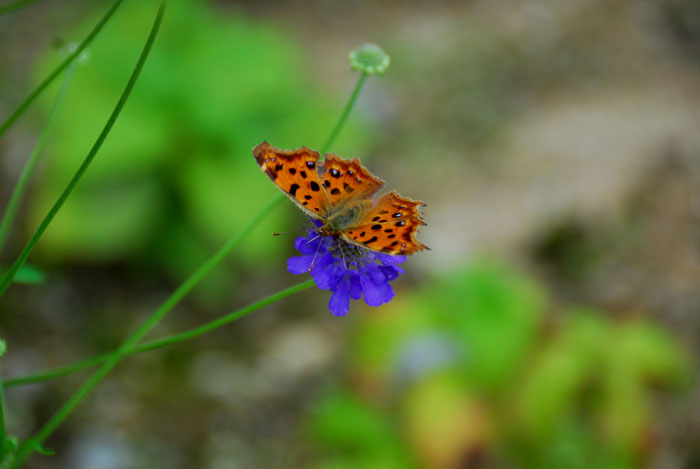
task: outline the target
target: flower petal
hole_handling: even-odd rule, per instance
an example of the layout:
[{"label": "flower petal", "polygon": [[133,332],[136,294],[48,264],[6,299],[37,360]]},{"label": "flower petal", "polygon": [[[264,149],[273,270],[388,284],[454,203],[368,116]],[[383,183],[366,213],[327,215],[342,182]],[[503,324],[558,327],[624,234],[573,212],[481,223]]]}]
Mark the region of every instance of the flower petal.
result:
[{"label": "flower petal", "polygon": [[311,269],[311,274],[317,286],[321,289],[335,289],[336,286],[343,274],[342,268],[336,263],[334,258],[329,254],[324,256],[320,262],[316,260],[317,264]]},{"label": "flower petal", "polygon": [[359,274],[355,272],[349,272],[349,278],[350,286],[349,293],[351,298],[357,300],[362,297],[362,288],[361,279]]},{"label": "flower petal", "polygon": [[379,306],[384,303],[388,303],[394,296],[394,291],[388,282],[374,283],[363,277],[361,277],[364,296],[364,300],[368,306]]},{"label": "flower petal", "polygon": [[376,264],[368,264],[361,269],[360,274],[361,283],[365,301],[370,306],[378,306],[391,300],[395,293],[389,284],[386,276],[379,268]]},{"label": "flower petal", "polygon": [[367,264],[361,268],[359,273],[362,278],[366,279],[375,284],[384,283],[386,280],[386,276],[379,268],[376,264]]},{"label": "flower petal", "polygon": [[337,285],[338,288],[333,292],[329,301],[329,309],[331,313],[337,316],[343,316],[347,314],[349,310],[350,292],[350,280],[345,276]]},{"label": "flower petal", "polygon": [[310,237],[299,237],[295,239],[294,246],[301,253],[306,255],[310,254],[314,254],[318,246],[318,241],[310,241],[314,238]]},{"label": "flower petal", "polygon": [[313,255],[304,255],[302,256],[292,257],[287,260],[287,268],[290,273],[295,274],[299,274],[308,273],[310,268],[313,257]]},{"label": "flower petal", "polygon": [[405,272],[400,267],[394,266],[382,266],[381,264],[378,268],[385,276],[387,281],[391,281],[397,278],[400,274]]},{"label": "flower petal", "polygon": [[407,258],[405,255],[393,255],[381,253],[375,253],[375,257],[381,262],[385,264],[397,264],[405,262]]}]

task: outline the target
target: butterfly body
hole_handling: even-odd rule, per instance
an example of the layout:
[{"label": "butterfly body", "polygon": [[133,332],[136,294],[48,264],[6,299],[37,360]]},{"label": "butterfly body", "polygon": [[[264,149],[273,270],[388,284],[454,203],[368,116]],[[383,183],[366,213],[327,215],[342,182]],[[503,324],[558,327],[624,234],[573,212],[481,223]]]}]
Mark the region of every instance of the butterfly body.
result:
[{"label": "butterfly body", "polygon": [[340,235],[345,230],[355,225],[372,206],[371,200],[361,200],[350,204],[341,206],[329,215],[325,224],[318,229],[318,233],[325,235]]},{"label": "butterfly body", "polygon": [[391,254],[410,254],[428,248],[415,239],[418,227],[425,224],[420,217],[419,207],[426,204],[401,197],[397,192],[391,192],[376,199],[371,198],[384,187],[384,181],[371,174],[356,158],[349,160],[330,154],[321,162],[319,153],[304,147],[294,150],[281,150],[264,142],[253,149],[257,164],[283,192],[305,213],[324,224],[316,231],[323,236],[337,236],[349,243],[380,252]]}]

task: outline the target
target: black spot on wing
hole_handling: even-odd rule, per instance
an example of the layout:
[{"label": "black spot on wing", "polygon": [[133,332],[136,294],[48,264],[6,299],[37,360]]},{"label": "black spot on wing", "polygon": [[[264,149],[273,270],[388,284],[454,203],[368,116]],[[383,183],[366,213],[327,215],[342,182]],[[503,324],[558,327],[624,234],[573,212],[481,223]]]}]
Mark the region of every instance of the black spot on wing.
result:
[{"label": "black spot on wing", "polygon": [[315,181],[311,181],[310,184],[310,186],[311,190],[315,192],[320,190],[320,186]]},{"label": "black spot on wing", "polygon": [[296,170],[295,168],[290,168],[289,171],[290,174],[295,175],[297,171]]},{"label": "black spot on wing", "polygon": [[333,195],[337,195],[340,194],[340,190],[337,188],[333,188],[330,193]]},{"label": "black spot on wing", "polygon": [[293,196],[295,196],[296,192],[300,187],[298,184],[292,184],[292,185],[289,190],[289,193]]}]

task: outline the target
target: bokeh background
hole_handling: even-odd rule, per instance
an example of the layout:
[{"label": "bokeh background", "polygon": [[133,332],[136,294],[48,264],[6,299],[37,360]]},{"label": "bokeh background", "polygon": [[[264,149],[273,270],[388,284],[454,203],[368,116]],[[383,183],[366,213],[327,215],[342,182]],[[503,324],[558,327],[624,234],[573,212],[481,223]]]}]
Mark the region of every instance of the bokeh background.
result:
[{"label": "bokeh background", "polygon": [[[29,260],[46,275],[42,284],[12,286],[0,304],[0,331],[10,350],[0,363],[4,376],[15,376],[69,363],[114,348],[181,281],[275,196],[276,189],[254,164],[250,149],[264,139],[281,148],[322,145],[358,77],[349,70],[347,53],[362,42],[378,42],[393,59],[386,75],[369,80],[350,121],[331,150],[344,157],[358,156],[394,190],[429,204],[420,238],[433,249],[409,258],[392,303],[376,309],[355,301],[347,318],[335,318],[327,311],[328,292],[313,289],[279,302],[204,338],[127,359],[47,443],[57,456],[35,456],[26,467],[47,468],[562,468],[700,468],[700,391],[697,366],[700,355],[700,3],[694,0],[392,1],[172,1],[141,78],[101,152]],[[155,15],[156,1],[126,1],[90,47],[76,73],[50,134],[44,158],[0,264],[8,266],[89,150],[126,83]],[[285,271],[294,236],[272,237],[271,232],[295,229],[304,222],[298,210],[285,201],[158,329],[157,336],[190,328],[301,280]],[[61,58],[61,44],[82,40],[111,2],[40,0],[23,10],[0,17],[0,116],[7,116]],[[42,424],[86,376],[82,373],[46,383],[8,390],[10,432],[26,437]],[[0,201],[3,207],[59,90],[56,82],[0,143]]]}]

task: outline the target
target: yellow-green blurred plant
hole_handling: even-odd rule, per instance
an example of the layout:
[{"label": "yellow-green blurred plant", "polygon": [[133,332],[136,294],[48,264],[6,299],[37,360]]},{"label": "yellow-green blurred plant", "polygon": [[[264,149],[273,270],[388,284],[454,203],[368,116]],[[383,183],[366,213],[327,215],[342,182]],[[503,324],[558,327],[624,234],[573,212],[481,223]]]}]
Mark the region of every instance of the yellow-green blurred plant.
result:
[{"label": "yellow-green blurred plant", "polygon": [[631,468],[643,466],[646,458],[653,453],[652,439],[656,426],[654,396],[657,390],[678,390],[689,377],[689,362],[683,350],[657,325],[641,318],[613,319],[596,310],[577,308],[565,309],[553,314],[545,293],[535,284],[503,269],[481,264],[435,280],[422,291],[403,296],[362,324],[355,334],[344,391],[328,390],[310,419],[311,434],[319,446],[323,468],[423,467],[436,468],[481,467],[476,465],[535,468]]}]

